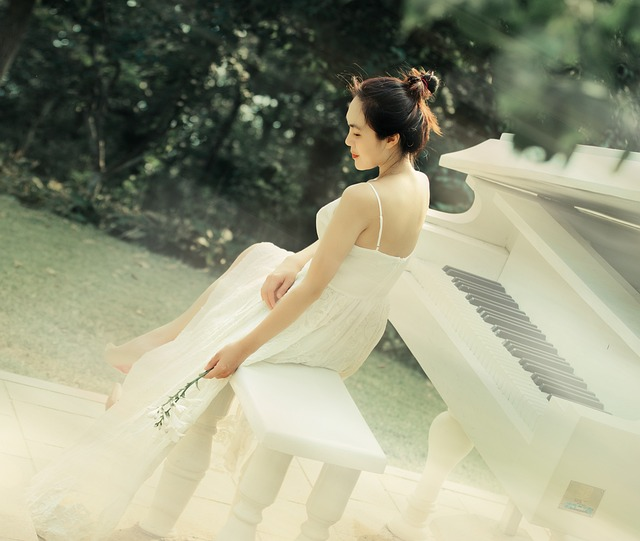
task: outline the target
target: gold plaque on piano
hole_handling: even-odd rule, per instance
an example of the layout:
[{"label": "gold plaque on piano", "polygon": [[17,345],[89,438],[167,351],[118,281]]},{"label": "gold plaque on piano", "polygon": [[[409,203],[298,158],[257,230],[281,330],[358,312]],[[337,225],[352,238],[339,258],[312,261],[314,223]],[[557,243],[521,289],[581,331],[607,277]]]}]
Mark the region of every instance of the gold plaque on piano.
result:
[{"label": "gold plaque on piano", "polygon": [[598,488],[575,481],[570,481],[567,489],[560,503],[559,508],[590,517],[594,515],[602,499],[604,493],[604,489]]}]

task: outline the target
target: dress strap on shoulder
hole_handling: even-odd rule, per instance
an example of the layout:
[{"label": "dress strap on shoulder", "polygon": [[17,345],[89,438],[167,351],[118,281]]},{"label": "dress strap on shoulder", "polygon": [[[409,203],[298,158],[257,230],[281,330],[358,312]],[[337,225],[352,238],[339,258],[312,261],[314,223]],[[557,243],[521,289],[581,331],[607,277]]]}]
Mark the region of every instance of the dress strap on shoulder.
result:
[{"label": "dress strap on shoulder", "polygon": [[372,183],[367,183],[373,191],[376,197],[378,203],[379,211],[379,230],[377,242],[376,247],[376,251],[379,251],[381,241],[383,225],[383,218],[381,201],[377,191]]}]

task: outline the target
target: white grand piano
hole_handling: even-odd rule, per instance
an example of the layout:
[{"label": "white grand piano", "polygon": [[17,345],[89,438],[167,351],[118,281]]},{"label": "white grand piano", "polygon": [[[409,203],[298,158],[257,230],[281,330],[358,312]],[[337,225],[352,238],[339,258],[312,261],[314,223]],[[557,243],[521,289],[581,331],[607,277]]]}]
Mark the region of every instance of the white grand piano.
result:
[{"label": "white grand piano", "polygon": [[390,530],[403,540],[427,539],[429,515],[443,479],[456,462],[474,445],[509,496],[513,513],[505,514],[504,531],[515,533],[520,513],[531,522],[548,528],[554,539],[578,539],[592,541],[638,541],[640,537],[640,154],[632,153],[622,162],[622,151],[580,145],[570,159],[537,162],[513,151],[510,135],[490,140],[468,149],[441,156],[440,165],[465,173],[476,198],[470,210],[458,215],[430,211],[413,260],[393,292],[391,321],[450,409],[435,420],[430,432],[429,456],[423,477],[403,513],[388,524]]}]

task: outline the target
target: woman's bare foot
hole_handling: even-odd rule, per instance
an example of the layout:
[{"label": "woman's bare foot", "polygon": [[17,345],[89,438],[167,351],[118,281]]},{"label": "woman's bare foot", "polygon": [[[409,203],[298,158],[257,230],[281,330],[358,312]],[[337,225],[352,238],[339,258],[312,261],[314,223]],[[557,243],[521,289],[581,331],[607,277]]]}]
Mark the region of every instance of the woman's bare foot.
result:
[{"label": "woman's bare foot", "polygon": [[132,366],[144,352],[139,350],[141,348],[132,347],[131,341],[121,346],[117,346],[111,343],[107,344],[105,348],[104,358],[106,363],[122,373],[127,374]]},{"label": "woman's bare foot", "polygon": [[115,383],[110,394],[109,395],[105,403],[105,409],[111,408],[120,398],[122,394],[122,385],[119,383]]}]

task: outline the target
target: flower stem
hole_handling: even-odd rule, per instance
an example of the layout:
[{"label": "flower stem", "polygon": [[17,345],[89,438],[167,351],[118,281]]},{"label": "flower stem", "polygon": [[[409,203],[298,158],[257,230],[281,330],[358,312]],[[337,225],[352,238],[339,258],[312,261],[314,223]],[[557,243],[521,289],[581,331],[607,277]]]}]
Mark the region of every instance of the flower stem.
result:
[{"label": "flower stem", "polygon": [[174,394],[168,397],[168,398],[162,405],[157,408],[156,413],[157,417],[154,426],[160,429],[164,423],[170,416],[172,410],[180,399],[185,397],[187,391],[194,383],[198,389],[198,382],[214,368],[206,370],[201,373],[194,379],[183,386]]}]

